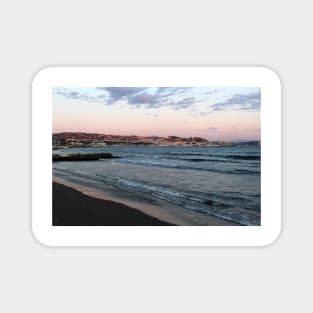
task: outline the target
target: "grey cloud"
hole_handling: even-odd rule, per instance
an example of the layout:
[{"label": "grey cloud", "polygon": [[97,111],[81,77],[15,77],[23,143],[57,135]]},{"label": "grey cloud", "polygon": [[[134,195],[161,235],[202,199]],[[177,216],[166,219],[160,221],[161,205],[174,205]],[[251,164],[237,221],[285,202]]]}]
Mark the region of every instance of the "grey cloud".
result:
[{"label": "grey cloud", "polygon": [[188,98],[183,98],[182,100],[175,102],[175,105],[180,105],[184,107],[187,107],[193,104],[195,100],[195,98],[193,97],[186,97]]},{"label": "grey cloud", "polygon": [[78,99],[80,96],[81,95],[77,92],[69,92],[69,97],[73,99]]},{"label": "grey cloud", "polygon": [[218,102],[212,105],[210,108],[215,111],[218,111],[226,109],[244,110],[251,111],[256,111],[260,110],[261,98],[261,94],[259,93],[251,93],[249,94],[236,94],[225,100],[221,102]]},{"label": "grey cloud", "polygon": [[207,117],[213,113],[211,112],[202,112],[204,111],[198,112],[197,108],[196,110],[190,111],[191,113],[192,111],[191,115],[197,117]]},{"label": "grey cloud", "polygon": [[210,95],[214,94],[218,92],[218,89],[216,89],[212,91],[205,92],[204,95]]},{"label": "grey cloud", "polygon": [[66,91],[60,90],[62,91],[57,91],[56,94],[62,95],[65,99],[74,100],[81,100],[89,102],[104,103],[104,99],[106,98],[106,95],[92,96],[91,96],[86,93],[81,93],[74,91]]},{"label": "grey cloud", "polygon": [[147,93],[138,93],[140,94],[135,94],[128,97],[128,103],[132,105],[141,104],[142,104],[149,108],[159,107],[159,98],[155,95]]},{"label": "grey cloud", "polygon": [[173,109],[177,110],[185,108],[189,108],[192,107],[195,101],[195,98],[193,97],[188,97],[186,98],[182,98],[184,99],[174,102],[170,102],[169,105],[173,107]]},{"label": "grey cloud", "polygon": [[210,127],[207,129],[211,132],[215,132],[219,129],[215,127],[214,127]]},{"label": "grey cloud", "polygon": [[135,94],[138,94],[148,88],[145,87],[97,87],[98,90],[106,91],[109,95],[109,97],[108,104],[112,104],[112,103],[117,101],[125,97],[127,98]]},{"label": "grey cloud", "polygon": [[192,88],[188,87],[158,87],[157,92],[157,94],[161,96],[174,95],[178,95],[184,93]]},{"label": "grey cloud", "polygon": [[[152,94],[142,89],[137,92],[129,94],[126,96],[129,104],[132,105],[138,105],[138,104],[142,105],[146,108],[158,108],[162,107],[167,106],[171,107],[176,110],[187,108],[194,104],[195,98],[193,97],[189,97],[181,98],[184,92],[191,88],[179,87],[159,87],[156,92],[157,93]],[[172,100],[175,95],[179,99],[175,101]]]},{"label": "grey cloud", "polygon": [[147,87],[95,87],[101,93],[98,95],[91,95],[87,93],[80,93],[76,91],[71,91],[68,89],[59,90],[57,93],[64,96],[67,99],[77,100],[79,99],[91,102],[102,103],[106,105],[111,105],[120,100],[126,101],[130,108],[135,109],[141,107],[149,109],[165,107],[170,107],[175,110],[188,109],[193,109],[196,102],[202,99],[194,96],[193,97],[191,91],[195,88],[189,87],[159,87],[153,90]]}]

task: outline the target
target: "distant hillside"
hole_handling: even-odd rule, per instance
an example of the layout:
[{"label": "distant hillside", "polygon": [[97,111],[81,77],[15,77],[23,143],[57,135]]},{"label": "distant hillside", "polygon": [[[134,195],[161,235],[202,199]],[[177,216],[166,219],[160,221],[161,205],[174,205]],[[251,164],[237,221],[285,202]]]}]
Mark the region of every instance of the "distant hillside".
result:
[{"label": "distant hillside", "polygon": [[64,132],[60,133],[55,133],[52,135],[53,145],[54,148],[65,147],[100,147],[108,145],[145,145],[168,146],[256,146],[260,145],[260,141],[244,141],[236,142],[214,141],[209,141],[206,139],[199,137],[188,137],[188,138],[176,136],[161,137],[153,135],[154,136],[141,136],[131,135],[127,136],[123,135],[99,134],[95,133],[73,132]]}]

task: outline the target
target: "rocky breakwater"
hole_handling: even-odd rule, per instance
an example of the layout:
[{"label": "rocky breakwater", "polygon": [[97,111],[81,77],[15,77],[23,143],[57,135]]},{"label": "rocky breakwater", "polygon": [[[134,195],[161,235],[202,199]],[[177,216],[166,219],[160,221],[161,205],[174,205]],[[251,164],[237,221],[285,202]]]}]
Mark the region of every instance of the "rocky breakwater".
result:
[{"label": "rocky breakwater", "polygon": [[53,162],[58,161],[87,161],[104,159],[117,158],[119,157],[114,156],[110,153],[98,153],[96,154],[53,154],[52,157]]}]

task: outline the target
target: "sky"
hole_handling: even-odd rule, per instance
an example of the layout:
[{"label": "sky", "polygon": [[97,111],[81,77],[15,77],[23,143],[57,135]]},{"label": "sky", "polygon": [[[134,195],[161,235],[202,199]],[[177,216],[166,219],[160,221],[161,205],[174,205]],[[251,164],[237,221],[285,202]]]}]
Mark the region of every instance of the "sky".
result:
[{"label": "sky", "polygon": [[260,121],[261,89],[256,87],[142,87],[62,87],[53,89],[53,133],[65,132],[83,132],[119,135],[200,137],[210,140],[223,140],[227,141],[240,140],[260,140]]}]

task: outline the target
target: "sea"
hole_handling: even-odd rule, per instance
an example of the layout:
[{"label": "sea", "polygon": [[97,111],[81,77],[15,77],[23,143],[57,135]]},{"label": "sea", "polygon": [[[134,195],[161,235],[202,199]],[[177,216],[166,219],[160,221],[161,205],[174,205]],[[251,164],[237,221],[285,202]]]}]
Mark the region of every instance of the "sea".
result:
[{"label": "sea", "polygon": [[257,146],[215,147],[177,147],[155,146],[109,146],[102,148],[73,148],[54,150],[53,153],[63,154],[86,153],[110,153],[119,158],[105,159],[94,161],[71,161],[53,162],[53,176],[60,176],[65,175],[97,182],[98,187],[103,184],[103,188],[108,186],[126,192],[133,197],[161,205],[165,210],[167,205],[177,207],[176,214],[192,213],[197,216],[197,220],[210,216],[238,225],[257,226],[261,224],[261,148]]}]

